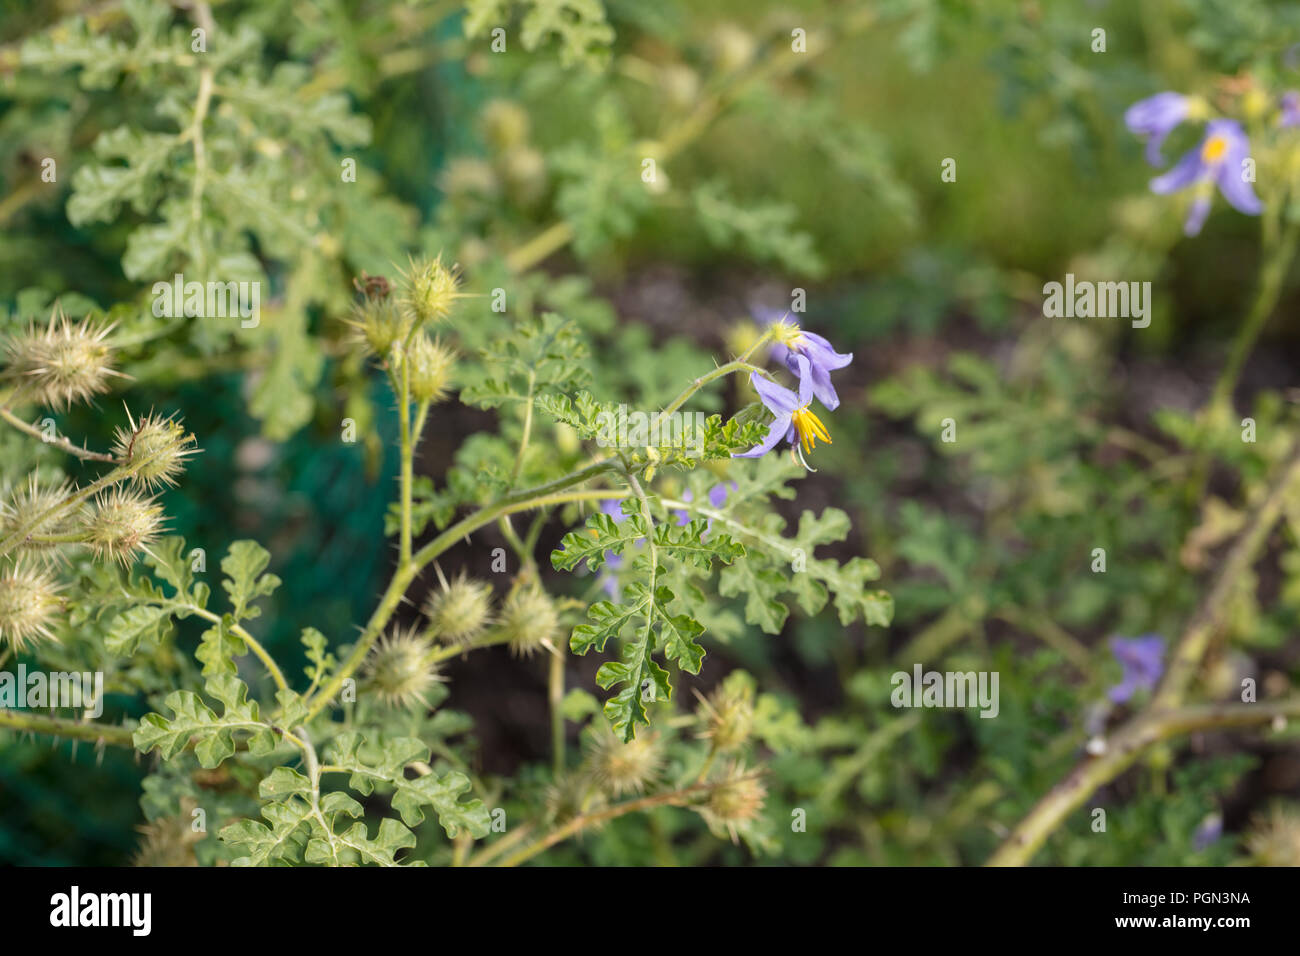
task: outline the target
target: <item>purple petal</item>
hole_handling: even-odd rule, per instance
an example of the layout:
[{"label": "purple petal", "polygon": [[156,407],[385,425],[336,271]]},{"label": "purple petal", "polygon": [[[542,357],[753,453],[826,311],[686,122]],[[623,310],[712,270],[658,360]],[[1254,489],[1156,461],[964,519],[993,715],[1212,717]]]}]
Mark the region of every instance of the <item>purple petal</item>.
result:
[{"label": "purple petal", "polygon": [[1190,237],[1198,235],[1201,230],[1211,208],[1211,203],[1209,198],[1201,196],[1196,198],[1192,204],[1184,226],[1184,234]]},{"label": "purple petal", "polygon": [[1210,171],[1201,158],[1201,147],[1199,146],[1185,154],[1174,167],[1162,175],[1151,180],[1149,186],[1152,192],[1161,195],[1170,193],[1189,186],[1206,177]]},{"label": "purple petal", "polygon": [[708,493],[709,502],[713,508],[718,509],[723,507],[727,499],[730,490],[738,488],[735,482],[729,482],[727,483],[720,483],[713,486]]},{"label": "purple petal", "polygon": [[777,416],[787,415],[795,409],[800,406],[800,399],[794,392],[755,372],[751,374],[750,379],[753,386],[758,393],[764,405]]},{"label": "purple petal", "polygon": [[1130,132],[1147,137],[1145,156],[1151,166],[1160,166],[1163,161],[1160,150],[1166,136],[1186,118],[1188,111],[1188,99],[1177,92],[1166,91],[1135,103],[1125,112],[1125,122]]},{"label": "purple petal", "polygon": [[847,366],[853,361],[853,353],[838,353],[827,339],[815,333],[804,331],[800,333],[807,343],[801,350],[806,354],[814,366],[821,366],[828,370],[836,370]]},{"label": "purple petal", "polygon": [[1249,158],[1249,140],[1238,124],[1225,122],[1220,128],[1220,133],[1227,141],[1228,145],[1216,175],[1216,180],[1223,197],[1238,211],[1248,215],[1259,215],[1262,211],[1262,204],[1255,193],[1252,184],[1244,178],[1244,161]]},{"label": "purple petal", "polygon": [[814,385],[811,373],[811,367],[807,358],[801,355],[795,355],[800,369],[798,370],[799,380],[798,407],[807,407],[814,398]]},{"label": "purple petal", "polygon": [[780,440],[784,432],[792,429],[790,412],[778,415],[769,428],[769,431],[763,442],[746,452],[733,454],[733,457],[754,458],[760,457],[772,449]]}]

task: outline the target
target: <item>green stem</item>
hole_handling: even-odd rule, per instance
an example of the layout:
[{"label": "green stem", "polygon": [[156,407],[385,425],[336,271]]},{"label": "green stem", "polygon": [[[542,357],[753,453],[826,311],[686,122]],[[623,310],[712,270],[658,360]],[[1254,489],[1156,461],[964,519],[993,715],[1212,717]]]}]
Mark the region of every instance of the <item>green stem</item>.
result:
[{"label": "green stem", "polygon": [[1258,290],[1248,313],[1233,342],[1229,356],[1213,390],[1210,405],[1215,410],[1229,406],[1242,369],[1264,327],[1271,316],[1281,295],[1283,284],[1295,255],[1299,232],[1296,223],[1288,225],[1282,238],[1262,266]]},{"label": "green stem", "polygon": [[560,503],[622,496],[606,490],[566,491],[573,486],[614,468],[614,459],[607,458],[547,484],[506,496],[495,504],[481,509],[451,526],[423,547],[406,563],[397,568],[385,592],[349,656],[327,682],[322,685],[309,705],[304,724],[321,711],[338,692],[345,681],[359,669],[370,649],[402,600],[407,589],[420,570],[459,540],[503,515]]},{"label": "green stem", "polygon": [[5,727],[18,731],[53,735],[75,740],[92,741],[102,740],[115,746],[133,747],[132,731],[122,726],[89,723],[10,710],[0,710],[0,727]]}]

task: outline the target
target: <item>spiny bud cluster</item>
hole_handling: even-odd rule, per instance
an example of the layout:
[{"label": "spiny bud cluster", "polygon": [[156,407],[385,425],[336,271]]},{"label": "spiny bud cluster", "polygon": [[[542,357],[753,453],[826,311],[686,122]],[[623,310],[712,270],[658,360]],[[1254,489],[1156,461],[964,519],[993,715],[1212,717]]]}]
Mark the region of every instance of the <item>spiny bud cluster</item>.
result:
[{"label": "spiny bud cluster", "polygon": [[601,789],[615,797],[630,793],[641,793],[658,778],[664,763],[663,747],[659,735],[646,732],[626,743],[613,733],[605,721],[599,719],[586,734],[586,764],[592,778]]},{"label": "spiny bud cluster", "polygon": [[0,642],[5,642],[15,651],[21,651],[27,643],[37,640],[53,640],[53,634],[50,628],[62,608],[62,603],[58,595],[61,586],[47,571],[18,563],[8,566],[0,566]]},{"label": "spiny bud cluster", "polygon": [[531,656],[540,648],[550,646],[558,633],[560,624],[558,611],[548,595],[536,583],[524,585],[516,585],[503,604],[499,618],[499,625],[515,655]]},{"label": "spiny bud cluster", "polygon": [[367,298],[363,302],[354,304],[352,317],[346,321],[352,332],[352,340],[364,346],[377,359],[387,360],[394,346],[404,339],[409,328],[408,321],[401,308],[392,298]]},{"label": "spiny bud cluster", "polygon": [[185,467],[188,458],[196,453],[195,440],[173,416],[164,418],[151,414],[144,416],[137,423],[128,412],[129,428],[116,428],[113,453],[119,463],[132,469],[131,479],[137,486],[153,490],[160,486],[175,486],[176,477]]},{"label": "spiny bud cluster", "polygon": [[71,492],[67,483],[41,486],[35,474],[31,474],[26,485],[18,488],[0,503],[0,540],[20,531],[24,537],[20,545],[24,553],[47,560],[61,557],[66,543],[57,539],[69,538],[79,530],[83,507],[79,504],[63,507]]},{"label": "spiny bud cluster", "polygon": [[147,497],[131,489],[116,487],[97,496],[91,509],[81,520],[85,543],[101,559],[113,560],[128,566],[142,552],[146,552],[164,530],[165,518],[163,509],[153,497]]},{"label": "spiny bud cluster", "polygon": [[724,778],[709,794],[708,798],[696,808],[713,832],[719,835],[728,834],[733,842],[738,842],[739,831],[756,819],[762,810],[766,799],[766,788],[756,772],[746,771],[742,765],[734,764],[728,769]]},{"label": "spiny bud cluster", "polygon": [[369,654],[366,673],[371,686],[387,705],[402,709],[408,709],[417,704],[428,708],[427,694],[433,685],[444,680],[431,658],[431,646],[414,628],[397,630],[378,642]]},{"label": "spiny bud cluster", "polygon": [[1282,866],[1291,867],[1300,866],[1300,815],[1286,809],[1280,805],[1274,805],[1267,816],[1255,819],[1246,839],[1246,848],[1251,861],[1260,866]]},{"label": "spiny bud cluster", "polygon": [[458,292],[459,274],[457,267],[449,268],[443,265],[440,256],[435,259],[411,260],[407,270],[403,273],[399,300],[407,318],[420,326],[441,321],[449,316],[457,299],[463,296]]},{"label": "spiny bud cluster", "polygon": [[88,318],[74,324],[56,310],[46,328],[38,331],[33,325],[27,332],[10,337],[6,344],[8,360],[5,376],[14,379],[20,390],[20,398],[32,400],[41,405],[63,409],[107,391],[111,378],[122,375],[112,367],[112,351],[106,339],[113,326],[95,322]]},{"label": "spiny bud cluster", "polygon": [[417,332],[407,346],[402,360],[409,366],[405,369],[412,398],[418,402],[436,403],[445,398],[451,379],[457,353],[421,332]]},{"label": "spiny bud cluster", "polygon": [[488,583],[470,580],[463,576],[449,584],[433,590],[426,599],[423,611],[429,620],[431,634],[447,645],[467,646],[484,631],[491,621],[491,605],[492,589]]},{"label": "spiny bud cluster", "polygon": [[713,749],[719,753],[726,753],[736,750],[745,744],[751,733],[754,715],[753,696],[753,685],[747,682],[730,679],[715,690],[708,698],[700,697],[700,708],[696,715],[703,726],[699,736],[711,740]]}]

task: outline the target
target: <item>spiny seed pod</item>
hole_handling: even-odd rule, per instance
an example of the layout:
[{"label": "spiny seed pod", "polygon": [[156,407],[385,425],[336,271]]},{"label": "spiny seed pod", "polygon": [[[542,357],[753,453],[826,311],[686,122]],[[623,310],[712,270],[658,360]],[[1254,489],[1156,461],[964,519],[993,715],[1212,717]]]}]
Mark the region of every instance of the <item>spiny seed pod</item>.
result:
[{"label": "spiny seed pod", "polygon": [[424,611],[430,622],[432,633],[445,644],[467,646],[486,628],[490,621],[492,588],[487,583],[469,580],[463,576],[449,585],[432,591],[426,600]]},{"label": "spiny seed pod", "polygon": [[1246,846],[1251,862],[1259,866],[1300,866],[1300,815],[1285,809],[1280,805],[1274,805],[1268,816],[1256,819],[1246,840]]},{"label": "spiny seed pod", "polygon": [[181,804],[182,813],[178,816],[161,818],[135,828],[142,835],[131,865],[137,867],[198,867],[194,847],[205,835],[192,829],[190,816],[196,806],[193,798],[185,798]]},{"label": "spiny seed pod", "polygon": [[732,765],[724,781],[713,789],[704,803],[696,808],[714,833],[718,835],[729,834],[733,842],[738,842],[738,829],[757,818],[765,803],[766,789],[756,773],[748,772],[740,765]]},{"label": "spiny seed pod", "polygon": [[427,694],[434,684],[444,679],[438,672],[436,664],[429,660],[431,647],[414,628],[396,631],[376,644],[367,660],[367,674],[371,687],[387,705],[406,710],[417,704],[428,709]]},{"label": "spiny seed pod", "polygon": [[439,257],[433,260],[411,261],[408,269],[403,275],[402,304],[407,316],[419,325],[441,321],[450,314],[457,298],[462,296],[458,293],[459,277],[457,269],[444,267]]},{"label": "spiny seed pod", "polygon": [[355,305],[352,317],[346,321],[352,332],[351,340],[362,345],[379,359],[387,359],[394,345],[405,337],[409,324],[399,304],[391,298],[368,298],[363,302]]},{"label": "spiny seed pod", "polygon": [[174,417],[163,418],[152,414],[143,416],[137,424],[128,411],[129,428],[116,428],[113,455],[121,464],[133,468],[132,481],[137,485],[151,490],[160,486],[175,486],[176,476],[185,468],[187,459],[196,453],[195,440]]},{"label": "spiny seed pod", "polygon": [[126,565],[132,563],[139,552],[147,552],[149,547],[164,529],[164,512],[154,497],[146,497],[132,490],[117,487],[98,496],[90,513],[83,518],[82,528],[86,538],[86,543],[99,558],[114,560]]},{"label": "spiny seed pod", "polygon": [[644,733],[625,744],[605,723],[599,722],[586,736],[586,758],[593,780],[605,791],[616,798],[626,793],[640,793],[657,779],[663,764],[663,754],[660,739],[655,733]]},{"label": "spiny seed pod", "polygon": [[[31,474],[26,485],[11,493],[7,500],[0,502],[0,539],[24,529],[25,537],[20,546],[24,553],[47,560],[63,557],[64,543],[39,539],[61,537],[72,534],[77,530],[84,506],[79,503],[55,514],[47,514],[67,500],[71,491],[66,483],[43,487],[37,482],[36,474]],[[28,522],[38,515],[48,515],[29,528]]]},{"label": "spiny seed pod", "polygon": [[61,588],[57,581],[44,570],[16,564],[6,568],[0,568],[0,641],[7,642],[11,649],[20,652],[29,641],[54,639],[50,626],[63,605],[57,594]]},{"label": "spiny seed pod", "polygon": [[503,633],[507,635],[510,648],[517,655],[530,656],[540,648],[551,644],[559,628],[559,617],[552,601],[540,587],[533,584],[515,588],[507,598],[501,610],[499,622]]},{"label": "spiny seed pod", "polygon": [[407,372],[412,397],[418,402],[437,403],[444,398],[450,385],[457,353],[422,333],[417,333],[406,348],[404,361],[410,363]]},{"label": "spiny seed pod", "polygon": [[494,99],[485,105],[480,115],[485,138],[492,147],[498,151],[505,151],[521,144],[527,140],[529,133],[529,118],[527,112],[516,103],[502,99]]},{"label": "spiny seed pod", "polygon": [[96,324],[89,319],[73,324],[57,310],[43,332],[32,327],[26,334],[11,337],[7,344],[10,373],[18,377],[24,394],[42,405],[65,409],[107,391],[112,377],[125,377],[112,368],[112,351],[105,340],[112,329],[112,325]]},{"label": "spiny seed pod", "polygon": [[719,753],[728,753],[741,747],[748,739],[752,729],[754,713],[752,684],[729,681],[721,684],[708,699],[698,695],[701,705],[696,717],[705,725],[699,736],[711,740],[713,749]]}]

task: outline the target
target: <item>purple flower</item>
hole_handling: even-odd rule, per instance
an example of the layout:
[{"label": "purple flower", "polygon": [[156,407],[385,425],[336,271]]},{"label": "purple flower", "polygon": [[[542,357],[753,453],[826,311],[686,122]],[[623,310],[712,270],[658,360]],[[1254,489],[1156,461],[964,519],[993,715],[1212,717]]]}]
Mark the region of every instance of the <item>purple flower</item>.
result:
[{"label": "purple flower", "polygon": [[1197,851],[1203,851],[1216,842],[1222,836],[1223,828],[1223,818],[1218,812],[1207,815],[1198,827],[1193,836],[1193,848]]},{"label": "purple flower", "polygon": [[1191,103],[1188,97],[1172,91],[1166,91],[1142,100],[1129,107],[1125,114],[1125,123],[1130,131],[1146,138],[1146,158],[1149,164],[1157,167],[1163,164],[1160,148],[1170,132],[1188,118]]},{"label": "purple flower", "polygon": [[[768,322],[773,328],[775,342],[771,348],[772,357],[783,362],[791,372],[803,378],[805,374],[811,374],[814,396],[829,410],[835,410],[840,402],[830,379],[830,372],[849,366],[853,358],[853,353],[838,353],[826,338],[802,329],[789,319],[788,314],[760,307],[753,310],[756,320]],[[801,373],[798,359],[801,355],[808,360],[809,373]]]},{"label": "purple flower", "polygon": [[733,457],[757,458],[768,452],[783,438],[794,447],[802,443],[803,451],[810,452],[819,438],[829,444],[831,440],[825,427],[809,407],[814,396],[812,378],[809,372],[809,360],[802,355],[795,355],[799,368],[799,390],[798,394],[756,373],[751,373],[750,379],[764,405],[774,416],[767,435],[762,443],[743,453],[737,453]]},{"label": "purple flower", "polygon": [[1278,126],[1284,128],[1300,126],[1300,93],[1293,91],[1288,91],[1281,98],[1281,113],[1278,120]]},{"label": "purple flower", "polygon": [[1123,668],[1122,681],[1108,690],[1108,697],[1115,703],[1126,703],[1139,689],[1149,691],[1154,689],[1163,672],[1164,639],[1155,633],[1133,638],[1112,637],[1109,642],[1114,656]]},{"label": "purple flower", "polygon": [[1211,186],[1216,185],[1230,205],[1245,214],[1258,215],[1262,210],[1262,204],[1255,194],[1252,185],[1243,176],[1243,161],[1249,158],[1249,141],[1240,124],[1233,120],[1219,119],[1207,123],[1205,136],[1197,147],[1184,155],[1172,169],[1151,181],[1150,189],[1157,194],[1167,194],[1193,185],[1198,189],[1183,231],[1190,236],[1198,234],[1209,211]]}]

